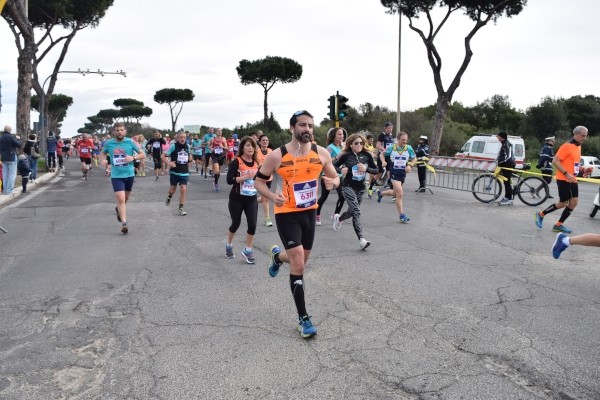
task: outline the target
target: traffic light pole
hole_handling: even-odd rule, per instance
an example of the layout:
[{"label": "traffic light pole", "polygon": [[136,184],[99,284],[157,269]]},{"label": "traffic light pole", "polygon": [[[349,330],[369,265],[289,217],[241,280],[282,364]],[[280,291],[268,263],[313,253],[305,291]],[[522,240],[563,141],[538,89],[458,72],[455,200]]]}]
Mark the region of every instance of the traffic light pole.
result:
[{"label": "traffic light pole", "polygon": [[344,119],[348,116],[348,107],[347,103],[349,99],[344,96],[339,94],[339,91],[336,91],[336,94],[329,97],[329,114],[330,120],[335,123],[335,128],[340,128],[340,121]]},{"label": "traffic light pole", "polygon": [[339,105],[338,101],[339,95],[339,91],[336,91],[335,102],[335,128],[339,128],[340,126],[339,116],[338,111],[338,105]]}]

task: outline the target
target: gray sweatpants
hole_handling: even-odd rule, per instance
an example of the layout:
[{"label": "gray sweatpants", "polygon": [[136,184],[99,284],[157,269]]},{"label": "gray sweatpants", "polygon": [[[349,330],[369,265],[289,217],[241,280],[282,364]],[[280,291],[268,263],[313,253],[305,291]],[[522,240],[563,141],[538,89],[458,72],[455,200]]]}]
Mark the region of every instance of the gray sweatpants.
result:
[{"label": "gray sweatpants", "polygon": [[342,186],[342,193],[347,203],[348,207],[340,216],[339,219],[341,221],[352,218],[353,227],[357,236],[359,240],[363,237],[362,232],[362,226],[360,220],[360,213],[361,215],[360,207],[365,190],[364,185],[359,189],[355,189],[349,186]]}]

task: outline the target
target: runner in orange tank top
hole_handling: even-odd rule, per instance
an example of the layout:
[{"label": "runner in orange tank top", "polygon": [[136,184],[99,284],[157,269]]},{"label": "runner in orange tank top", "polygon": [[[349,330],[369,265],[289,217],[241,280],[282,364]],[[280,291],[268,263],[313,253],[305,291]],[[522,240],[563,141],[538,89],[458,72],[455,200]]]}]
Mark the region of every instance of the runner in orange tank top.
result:
[{"label": "runner in orange tank top", "polygon": [[[290,266],[290,286],[298,314],[298,328],[303,338],[313,337],[318,332],[306,310],[303,281],[304,269],[314,242],[316,215],[318,182],[321,171],[324,171],[323,181],[327,190],[335,189],[341,183],[327,150],[311,143],[314,126],[313,116],[306,111],[297,111],[290,120],[291,141],[267,155],[255,178],[255,187],[261,195],[274,202],[275,218],[278,232],[285,248],[285,252],[275,245],[270,248],[269,274],[273,277],[277,275],[281,265],[286,261]],[[269,190],[266,183],[276,171],[282,177],[282,190],[274,193]]]},{"label": "runner in orange tank top", "polygon": [[581,144],[587,140],[588,130],[585,126],[577,126],[573,131],[571,138],[568,142],[561,145],[552,162],[557,170],[555,178],[557,183],[559,196],[559,201],[540,212],[535,212],[535,220],[538,228],[542,228],[543,219],[547,214],[562,208],[564,209],[558,221],[553,227],[553,232],[568,233],[573,232],[563,224],[573,211],[578,203],[578,187],[576,175],[579,173],[581,152]]}]

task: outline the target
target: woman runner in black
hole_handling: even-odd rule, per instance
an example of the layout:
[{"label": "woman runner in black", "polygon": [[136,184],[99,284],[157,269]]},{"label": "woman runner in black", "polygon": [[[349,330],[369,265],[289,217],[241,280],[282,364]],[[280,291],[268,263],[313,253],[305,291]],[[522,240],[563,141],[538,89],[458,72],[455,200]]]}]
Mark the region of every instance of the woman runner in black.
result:
[{"label": "woman runner in black", "polygon": [[248,264],[255,264],[255,259],[252,248],[254,236],[256,231],[258,207],[257,196],[257,192],[254,186],[254,179],[259,167],[257,156],[258,147],[255,140],[247,136],[241,139],[236,157],[231,161],[227,175],[227,183],[233,185],[230,192],[228,205],[232,221],[227,233],[227,241],[225,245],[226,258],[234,258],[233,247],[232,240],[241,223],[242,212],[246,214],[248,228],[247,229],[246,245],[241,253]]},{"label": "woman runner in black", "polygon": [[360,207],[365,190],[365,179],[368,174],[378,174],[378,168],[374,161],[370,152],[365,149],[366,138],[360,134],[351,134],[346,141],[344,150],[333,163],[334,167],[339,171],[340,169],[347,170],[341,184],[342,188],[342,193],[348,205],[347,209],[342,215],[334,214],[333,230],[338,231],[341,227],[341,222],[352,217],[353,227],[358,238],[361,250],[365,250],[371,243],[363,237],[362,226],[360,220]]}]

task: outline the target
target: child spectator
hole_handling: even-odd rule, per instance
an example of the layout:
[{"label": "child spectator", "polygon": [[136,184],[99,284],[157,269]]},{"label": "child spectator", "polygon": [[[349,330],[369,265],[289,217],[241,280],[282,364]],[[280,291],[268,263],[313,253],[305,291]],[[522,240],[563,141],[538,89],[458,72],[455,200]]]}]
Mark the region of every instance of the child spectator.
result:
[{"label": "child spectator", "polygon": [[27,191],[27,185],[29,178],[29,176],[32,171],[27,160],[27,157],[24,153],[18,156],[17,172],[22,178],[22,194],[30,194]]}]

